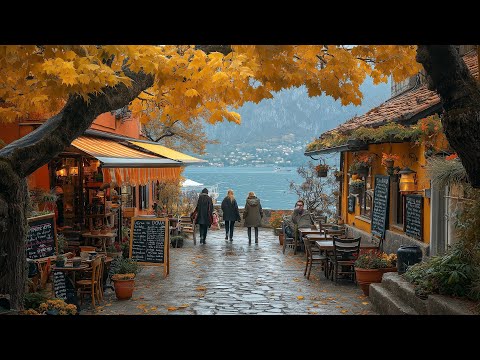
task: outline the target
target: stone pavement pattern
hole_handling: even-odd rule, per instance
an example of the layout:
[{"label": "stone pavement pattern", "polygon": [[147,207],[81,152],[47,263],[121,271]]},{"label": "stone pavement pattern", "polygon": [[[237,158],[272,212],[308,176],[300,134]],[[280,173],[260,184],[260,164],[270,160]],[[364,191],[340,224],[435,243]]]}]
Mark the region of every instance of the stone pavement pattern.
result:
[{"label": "stone pavement pattern", "polygon": [[136,285],[132,299],[120,301],[116,299],[114,291],[107,289],[105,293],[105,301],[94,311],[84,303],[81,314],[112,315],[136,315],[183,314],[194,315],[268,314],[357,315],[375,314],[368,298],[364,296],[359,287],[350,281],[339,281],[337,285],[325,278],[318,265],[314,263],[309,281],[303,276],[305,256],[302,251],[293,256],[293,250],[287,248],[284,256],[278,240],[278,236],[274,236],[272,229],[259,229],[259,244],[248,245],[246,228],[236,228],[233,242],[224,240],[225,230],[209,231],[205,245],[200,245],[198,234],[196,246],[191,239],[185,240],[183,248],[170,248],[170,274],[163,279],[163,267],[146,265],[136,278]]}]

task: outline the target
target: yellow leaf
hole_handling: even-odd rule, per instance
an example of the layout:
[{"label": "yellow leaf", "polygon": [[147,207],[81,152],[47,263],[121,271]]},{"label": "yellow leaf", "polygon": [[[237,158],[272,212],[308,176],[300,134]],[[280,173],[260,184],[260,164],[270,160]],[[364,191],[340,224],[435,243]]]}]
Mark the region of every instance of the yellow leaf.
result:
[{"label": "yellow leaf", "polygon": [[221,71],[216,73],[212,76],[212,82],[216,83],[214,82],[224,81],[228,80],[228,75]]},{"label": "yellow leaf", "polygon": [[320,305],[316,303],[315,304],[314,302],[313,307],[317,307]]},{"label": "yellow leaf", "polygon": [[199,96],[199,93],[194,89],[190,89],[185,92],[185,96],[190,97]]},{"label": "yellow leaf", "polygon": [[167,310],[170,311],[175,311],[179,308],[173,306],[172,307],[168,307]]},{"label": "yellow leaf", "polygon": [[304,298],[304,296],[297,296],[298,301],[299,300],[303,300]]},{"label": "yellow leaf", "polygon": [[152,310],[157,310],[157,307],[154,306],[149,309],[151,310],[154,311]]},{"label": "yellow leaf", "polygon": [[190,307],[189,306],[191,305],[187,304],[183,304],[178,307],[183,309],[184,308]]},{"label": "yellow leaf", "polygon": [[342,314],[343,312],[343,314],[348,312],[349,311],[345,309],[340,311]]},{"label": "yellow leaf", "polygon": [[195,289],[198,291],[205,291],[206,289],[206,287],[204,286],[200,286]]},{"label": "yellow leaf", "polygon": [[297,278],[294,278],[293,281],[298,282],[302,281],[301,280]]},{"label": "yellow leaf", "polygon": [[368,302],[362,302],[363,305],[368,305],[370,303]]}]

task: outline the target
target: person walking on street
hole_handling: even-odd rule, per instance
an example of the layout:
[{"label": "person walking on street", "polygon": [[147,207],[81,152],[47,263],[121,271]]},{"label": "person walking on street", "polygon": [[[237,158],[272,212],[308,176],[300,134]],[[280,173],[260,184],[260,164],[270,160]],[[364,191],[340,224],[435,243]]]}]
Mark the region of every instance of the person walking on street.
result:
[{"label": "person walking on street", "polygon": [[223,218],[225,222],[225,232],[226,230],[225,240],[233,241],[233,236],[235,221],[240,221],[241,219],[237,203],[232,189],[227,190],[227,196],[223,200],[221,206],[223,213]]},{"label": "person walking on street", "polygon": [[197,214],[195,222],[197,224],[199,224],[200,232],[200,244],[206,244],[206,238],[208,229],[211,225],[213,221],[213,202],[210,196],[208,196],[208,189],[204,188],[199,196],[195,210]]},{"label": "person walking on street", "polygon": [[258,244],[258,227],[261,226],[261,221],[263,217],[263,210],[260,201],[256,196],[254,192],[250,192],[246,200],[243,216],[245,220],[243,225],[247,227],[248,241],[249,239],[249,246],[251,243],[251,227],[254,227],[255,231],[255,243]]}]

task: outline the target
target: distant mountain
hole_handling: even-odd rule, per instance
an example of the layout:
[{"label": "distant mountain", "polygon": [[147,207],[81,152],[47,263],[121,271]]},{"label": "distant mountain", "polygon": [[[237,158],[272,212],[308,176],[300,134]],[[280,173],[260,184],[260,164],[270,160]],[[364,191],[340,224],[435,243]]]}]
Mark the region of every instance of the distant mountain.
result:
[{"label": "distant mountain", "polygon": [[274,98],[263,100],[259,104],[247,103],[241,108],[237,110],[242,116],[242,124],[238,125],[226,121],[215,125],[205,125],[208,138],[220,140],[220,144],[207,146],[207,152],[212,156],[219,156],[227,150],[238,146],[242,148],[257,147],[262,145],[283,144],[303,144],[303,148],[322,133],[331,129],[357,115],[361,115],[385,101],[390,95],[390,83],[375,86],[369,78],[361,87],[364,97],[362,104],[358,107],[353,105],[342,106],[340,101],[336,101],[328,96],[313,97],[309,98],[305,87],[295,88],[283,90],[275,94]]}]

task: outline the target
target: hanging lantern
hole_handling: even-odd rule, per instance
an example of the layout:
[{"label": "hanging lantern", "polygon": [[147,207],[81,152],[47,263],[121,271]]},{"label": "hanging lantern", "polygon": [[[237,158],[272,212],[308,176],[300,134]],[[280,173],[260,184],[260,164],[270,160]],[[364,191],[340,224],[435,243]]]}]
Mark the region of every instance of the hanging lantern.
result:
[{"label": "hanging lantern", "polygon": [[67,175],[67,169],[65,168],[61,168],[60,170],[56,171],[56,175],[59,176],[66,177]]},{"label": "hanging lantern", "polygon": [[72,176],[78,176],[78,168],[77,166],[73,166],[69,168],[69,175]]},{"label": "hanging lantern", "polygon": [[416,172],[411,169],[407,167],[405,167],[405,168],[397,173],[401,176],[399,186],[401,192],[409,192],[416,191],[416,184],[415,180]]}]

